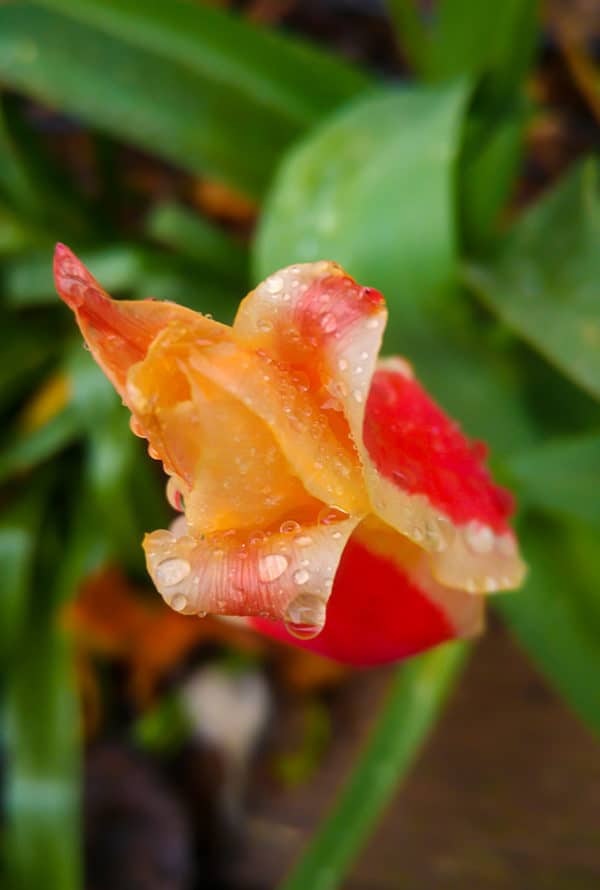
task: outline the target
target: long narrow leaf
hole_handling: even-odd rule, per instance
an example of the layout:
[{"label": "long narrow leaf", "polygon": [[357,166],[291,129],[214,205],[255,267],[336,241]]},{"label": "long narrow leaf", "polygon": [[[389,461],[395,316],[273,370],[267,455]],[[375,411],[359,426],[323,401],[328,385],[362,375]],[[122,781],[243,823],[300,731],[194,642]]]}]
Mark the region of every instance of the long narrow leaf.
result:
[{"label": "long narrow leaf", "polygon": [[339,887],[400,781],[412,764],[425,737],[438,715],[443,702],[461,670],[468,650],[464,644],[452,643],[413,659],[396,671],[386,701],[366,747],[328,817],[315,835],[298,863],[279,890],[332,890]]},{"label": "long narrow leaf", "polygon": [[600,309],[597,286],[600,270],[600,209],[597,162],[591,160],[578,165],[557,186],[518,221],[495,253],[486,261],[472,262],[465,270],[465,280],[491,309],[519,336],[527,341],[572,380],[596,398],[600,398]]},{"label": "long narrow leaf", "polygon": [[134,0],[83,0],[73,3],[69,0],[40,0],[40,4],[52,8],[132,44],[178,63],[201,75],[203,79],[228,86],[237,93],[242,93],[255,105],[271,109],[282,122],[293,121],[295,125],[305,126],[369,84],[368,76],[347,63],[296,38],[259,27],[225,11],[184,0],[147,0],[142,4]]}]

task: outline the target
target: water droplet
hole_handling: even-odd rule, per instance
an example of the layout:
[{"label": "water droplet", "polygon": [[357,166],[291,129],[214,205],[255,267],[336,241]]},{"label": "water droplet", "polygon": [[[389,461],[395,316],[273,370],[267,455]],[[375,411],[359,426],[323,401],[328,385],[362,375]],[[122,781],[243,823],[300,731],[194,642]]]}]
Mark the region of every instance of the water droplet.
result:
[{"label": "water droplet", "polygon": [[258,565],[258,572],[260,580],[267,583],[274,581],[282,575],[288,567],[288,558],[279,554],[270,554],[260,559]]},{"label": "water droplet", "polygon": [[321,326],[324,333],[332,333],[336,330],[337,326],[336,317],[330,312],[326,312],[321,317]]},{"label": "water droplet", "polygon": [[362,353],[361,351],[359,358],[363,361],[367,360],[369,357],[369,353],[365,351],[363,351]]},{"label": "water droplet", "polygon": [[295,539],[296,544],[300,547],[304,547],[312,545],[312,538],[308,536],[301,536]]},{"label": "water droplet", "polygon": [[336,531],[332,534],[332,538],[337,540],[341,538],[342,537],[342,533],[340,531]]},{"label": "water droplet", "polygon": [[284,620],[287,631],[293,636],[302,640],[312,639],[320,633],[325,623],[326,611],[326,602],[321,598],[312,594],[301,594],[293,599],[286,609]]},{"label": "water droplet", "polygon": [[345,371],[348,367],[348,362],[345,358],[340,358],[338,362],[338,367],[340,371]]},{"label": "water droplet", "polygon": [[499,587],[499,583],[494,577],[490,576],[486,576],[484,582],[485,590],[489,593],[493,593],[497,591]]},{"label": "water droplet", "polygon": [[309,580],[310,576],[309,572],[304,569],[300,569],[293,574],[293,579],[296,584],[300,586],[304,584]]},{"label": "water droplet", "polygon": [[169,604],[171,608],[178,612],[183,612],[188,605],[188,601],[185,595],[179,593],[174,595]]},{"label": "water droplet", "polygon": [[421,543],[424,539],[425,536],[423,530],[419,526],[415,526],[412,530],[412,539],[417,543]]},{"label": "water droplet", "polygon": [[292,520],[285,520],[280,526],[280,532],[283,534],[287,534],[295,532],[300,528],[300,524],[296,521]]},{"label": "water droplet", "polygon": [[283,289],[283,280],[279,277],[275,276],[270,278],[266,280],[265,285],[268,292],[272,294],[276,294],[280,293]]},{"label": "water droplet", "polygon": [[364,368],[361,366],[357,366],[354,370],[354,374],[356,375],[360,375],[364,372]]},{"label": "water droplet", "polygon": [[353,392],[353,397],[355,401],[359,404],[363,402],[363,395],[361,391],[357,389],[356,388]]},{"label": "water droplet", "polygon": [[182,489],[182,482],[178,477],[172,476],[168,480],[166,488],[166,494],[169,504],[176,510],[183,513],[185,509]]},{"label": "water droplet", "polygon": [[375,318],[370,318],[366,323],[366,327],[369,329],[376,329],[379,325],[379,320]]},{"label": "water droplet", "polygon": [[347,512],[336,506],[327,506],[320,510],[318,517],[318,524],[329,525],[349,519],[349,515]]},{"label": "water droplet", "polygon": [[513,556],[516,552],[516,543],[513,535],[509,532],[508,532],[498,536],[496,540],[498,549],[501,554],[507,556]]},{"label": "water droplet", "polygon": [[140,438],[144,438],[144,431],[139,421],[135,416],[131,416],[129,423],[132,433]]},{"label": "water droplet", "polygon": [[169,587],[180,583],[186,578],[191,569],[189,562],[180,558],[169,558],[160,563],[157,567],[156,574],[158,585]]},{"label": "water droplet", "polygon": [[495,538],[493,531],[490,527],[477,520],[472,520],[466,525],[465,534],[468,546],[474,552],[480,554],[488,553],[493,549]]},{"label": "water droplet", "polygon": [[273,328],[273,325],[271,321],[267,319],[259,319],[257,323],[257,327],[261,332],[266,333],[270,332]]}]

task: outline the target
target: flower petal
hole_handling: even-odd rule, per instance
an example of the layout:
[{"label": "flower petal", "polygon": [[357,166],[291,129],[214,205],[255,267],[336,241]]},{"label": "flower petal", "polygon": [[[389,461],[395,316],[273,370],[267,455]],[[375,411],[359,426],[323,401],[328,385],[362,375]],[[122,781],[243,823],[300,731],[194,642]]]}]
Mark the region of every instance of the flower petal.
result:
[{"label": "flower petal", "polygon": [[318,633],[322,626],[338,563],[349,536],[359,521],[359,517],[328,524],[317,520],[312,524],[285,523],[279,531],[266,534],[235,530],[194,537],[180,520],[172,531],[157,531],[146,536],[144,543],[148,569],[157,588],[167,603],[177,611],[187,614],[258,615],[281,620],[297,626],[297,633]]},{"label": "flower petal", "polygon": [[176,492],[183,497],[188,524],[200,535],[235,528],[261,529],[294,516],[316,515],[322,504],[310,496],[292,471],[269,427],[239,399],[233,396],[195,369],[192,354],[202,350],[201,342],[187,328],[172,324],[157,336],[143,361],[132,367],[126,386],[126,397],[135,412],[138,430],[147,437],[154,452],[160,454],[167,470],[174,477],[168,486],[172,497]]},{"label": "flower petal", "polygon": [[483,446],[468,441],[456,423],[450,420],[424,391],[415,379],[409,366],[401,360],[393,359],[381,363],[373,378],[367,404],[364,427],[365,464],[367,483],[375,514],[430,553],[432,573],[442,584],[474,592],[489,592],[517,587],[522,581],[525,569],[517,551],[516,540],[506,521],[513,510],[513,499],[509,493],[494,484],[484,463],[485,453]]},{"label": "flower petal", "polygon": [[250,622],[255,628],[268,635],[349,664],[364,666],[398,660],[458,636],[470,636],[482,629],[484,600],[461,591],[441,587],[431,575],[424,551],[384,526],[367,520],[352,535],[342,557],[329,603],[325,627],[316,638],[308,640],[292,640],[282,623],[254,617]]},{"label": "flower petal", "polygon": [[173,303],[148,299],[136,301],[113,301],[73,253],[65,245],[57,244],[54,257],[54,274],[57,291],[66,304],[74,311],[79,327],[94,357],[123,398],[127,373],[130,367],[144,358],[150,345],[158,333],[174,320],[197,330],[197,336],[217,339],[228,334],[228,328],[193,311]]}]

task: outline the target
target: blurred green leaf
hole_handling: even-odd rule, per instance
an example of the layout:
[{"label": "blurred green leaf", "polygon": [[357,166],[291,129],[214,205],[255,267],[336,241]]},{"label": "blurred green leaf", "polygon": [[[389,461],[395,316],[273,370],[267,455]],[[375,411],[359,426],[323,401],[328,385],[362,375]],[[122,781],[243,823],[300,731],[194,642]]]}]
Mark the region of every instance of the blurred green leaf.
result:
[{"label": "blurred green leaf", "polygon": [[469,113],[459,166],[459,207],[462,239],[465,247],[470,251],[482,251],[496,235],[501,211],[505,208],[515,184],[516,175],[522,159],[524,132],[529,110],[521,96],[515,95],[511,102],[499,105],[489,101],[484,91],[475,100]]},{"label": "blurred green leaf", "polygon": [[6,746],[4,854],[8,872],[8,887],[43,887],[49,890],[77,890],[80,886],[80,840],[79,807],[80,770],[79,747],[79,718],[70,647],[59,625],[59,609],[65,598],[71,595],[80,574],[73,575],[68,586],[64,584],[67,566],[73,566],[80,552],[75,539],[66,535],[55,505],[61,493],[53,490],[40,528],[44,531],[36,540],[35,554],[31,548],[28,584],[21,587],[22,609],[21,633],[15,643],[10,670],[4,674],[5,698],[3,716],[4,741]]},{"label": "blurred green leaf", "polygon": [[[6,705],[6,734],[9,757],[6,785],[7,824],[4,839],[9,875],[14,880],[10,886],[27,888],[42,887],[52,890],[77,890],[80,886],[78,793],[79,789],[78,718],[69,648],[57,628],[40,626],[30,629],[19,651],[19,665],[12,671]],[[39,595],[47,594],[47,590],[38,590]]]},{"label": "blurred green leaf", "polygon": [[0,600],[0,654],[3,671],[23,628],[23,621],[26,614],[29,588],[33,572],[33,560],[46,487],[40,484],[27,497],[19,499],[2,512],[0,519],[0,564],[2,568],[3,588]]},{"label": "blurred green leaf", "polygon": [[[153,23],[148,4],[64,4],[64,15],[29,4],[0,6],[0,77],[6,84],[78,116],[96,126],[195,172],[219,177],[252,194],[259,194],[270,178],[272,167],[287,144],[301,132],[302,125],[264,102],[246,69],[252,53],[262,59],[262,41],[252,50],[253,30],[235,22],[240,34],[234,46],[229,47],[229,62],[240,75],[234,78],[224,67],[223,55],[208,58],[212,35],[217,42],[219,31],[206,30],[203,16],[215,12],[185,3],[152,4],[159,24]],[[335,77],[336,63],[324,62],[323,76],[315,85],[333,84],[330,98],[313,110],[314,118],[361,88],[365,80],[340,64],[341,75]],[[175,12],[180,11],[178,48],[187,41],[185,53],[166,56],[163,44],[169,31],[163,29],[163,14],[176,22]],[[302,83],[310,82],[319,66],[308,49]],[[72,20],[69,16],[85,14],[100,18],[104,31]],[[284,71],[293,65],[283,61],[288,45],[284,39],[281,50],[275,53]],[[280,84],[280,68],[269,68],[271,82]],[[202,35],[202,42],[190,49],[189,38],[193,34]],[[222,38],[224,53],[229,39],[227,30]],[[205,62],[200,71],[198,61],[204,54]],[[187,19],[191,16],[196,22],[195,28]],[[189,64],[192,51],[196,62]],[[239,149],[243,133],[243,152]],[[265,39],[270,46],[272,34]]]},{"label": "blurred green leaf", "polygon": [[537,521],[528,513],[521,524],[520,535],[524,553],[530,567],[525,585],[518,593],[499,596],[493,601],[528,653],[571,705],[591,727],[600,733],[600,694],[597,681],[600,670],[600,566],[597,529],[590,530],[581,525],[574,526]]},{"label": "blurred green leaf", "polygon": [[15,474],[20,474],[29,471],[42,462],[54,456],[67,445],[72,443],[81,431],[76,412],[68,406],[42,426],[30,432],[13,434],[6,446],[0,449],[0,483],[4,482]]},{"label": "blurred green leaf", "polygon": [[456,245],[452,201],[452,179],[467,92],[464,83],[436,88],[412,87],[380,90],[350,104],[316,130],[288,155],[277,175],[265,207],[256,242],[256,268],[259,279],[285,265],[327,258],[340,263],[357,279],[384,292],[390,304],[389,336],[395,340],[403,329],[407,313],[412,319],[423,303],[432,301],[453,275],[456,258]]},{"label": "blurred green leaf", "polygon": [[52,8],[141,48],[177,63],[199,75],[208,88],[212,82],[228,87],[234,96],[240,96],[257,109],[269,109],[274,120],[300,127],[308,125],[369,84],[367,75],[343,61],[297,38],[261,28],[226,11],[199,4],[172,0],[167,4],[159,0],[146,0],[142,6],[135,0],[81,0],[75,4],[67,0],[40,0],[40,4]]},{"label": "blurred green leaf", "polygon": [[279,890],[333,890],[341,885],[349,868],[360,852],[363,844],[375,825],[384,807],[397,789],[398,783],[411,766],[423,741],[438,715],[443,702],[461,670],[468,649],[464,644],[452,643],[411,659],[406,665],[397,668],[385,703],[365,748],[327,818],[310,841],[305,852]]},{"label": "blurred green leaf", "polygon": [[145,229],[149,237],[181,253],[219,277],[234,283],[243,288],[248,281],[248,255],[244,247],[223,230],[205,218],[176,203],[164,203],[155,206],[148,216]]},{"label": "blurred green leaf", "polygon": [[523,504],[547,510],[557,514],[571,517],[600,525],[600,434],[555,441],[513,456],[508,462],[508,470]]},{"label": "blurred green leaf", "polygon": [[162,754],[174,752],[183,745],[192,733],[192,728],[177,694],[173,693],[162,697],[159,703],[145,713],[135,722],[132,731],[134,741],[142,749],[153,753]]},{"label": "blurred green leaf", "polygon": [[492,76],[499,92],[512,91],[513,86],[521,81],[524,71],[528,68],[533,50],[537,40],[539,21],[539,0],[505,0],[501,3],[483,3],[470,0],[440,0],[435,24],[432,29],[431,44],[429,55],[429,75],[438,81],[464,74],[488,74]]},{"label": "blurred green leaf", "polygon": [[[34,306],[50,302],[59,305],[59,301],[54,283],[52,265],[52,247],[46,249],[22,254],[15,258],[6,262],[4,266],[5,286],[5,298],[8,305],[19,307]],[[139,246],[120,243],[83,250],[78,254],[83,263],[91,269],[94,275],[108,292],[119,292],[133,289],[140,276],[144,260],[144,252]]]},{"label": "blurred green leaf", "polygon": [[9,128],[2,103],[0,101],[0,192],[10,200],[13,206],[27,213],[36,213],[39,208],[38,197],[34,185],[31,181],[26,165],[24,164]]},{"label": "blurred green leaf", "polygon": [[588,161],[576,166],[560,183],[517,222],[499,248],[487,262],[472,262],[465,270],[465,279],[483,300],[509,327],[560,368],[572,380],[596,397],[600,397],[600,307],[598,302],[597,281],[600,275],[600,215],[597,184],[597,162]]},{"label": "blurred green leaf", "polygon": [[519,381],[512,364],[493,351],[482,325],[471,317],[456,287],[456,212],[453,183],[454,169],[467,94],[464,84],[433,88],[413,87],[400,90],[383,90],[356,101],[314,131],[292,151],[279,170],[267,201],[255,246],[254,263],[258,279],[287,264],[326,258],[339,262],[361,283],[381,289],[388,300],[389,318],[385,344],[388,351],[400,352],[416,363],[418,373],[444,405],[461,419],[470,434],[485,437],[502,450],[523,447],[532,442],[532,428],[519,396]]},{"label": "blurred green leaf", "polygon": [[427,71],[430,51],[430,35],[421,15],[418,0],[387,0],[388,11],[396,30],[399,43],[407,58],[417,74],[422,75]]}]

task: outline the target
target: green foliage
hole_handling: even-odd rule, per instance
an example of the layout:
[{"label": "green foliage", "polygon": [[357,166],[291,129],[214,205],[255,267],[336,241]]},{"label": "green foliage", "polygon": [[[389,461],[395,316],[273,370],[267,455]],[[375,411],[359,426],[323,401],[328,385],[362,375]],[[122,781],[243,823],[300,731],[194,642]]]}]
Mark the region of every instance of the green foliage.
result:
[{"label": "green foliage", "polygon": [[478,294],[517,335],[529,343],[572,380],[596,397],[600,397],[600,315],[598,307],[597,284],[599,271],[598,246],[600,238],[600,209],[597,180],[597,162],[590,160],[578,165],[556,187],[521,218],[489,260],[469,263],[465,271],[465,278]]},{"label": "green foliage", "polygon": [[[128,429],[126,412],[79,342],[74,349],[69,318],[54,296],[50,250],[54,240],[70,241],[107,290],[133,298],[155,294],[229,320],[249,282],[287,264],[326,257],[344,264],[357,279],[384,291],[391,311],[386,348],[409,357],[426,385],[470,433],[491,441],[495,466],[516,492],[521,506],[520,533],[531,572],[523,592],[497,598],[497,607],[526,650],[589,726],[600,732],[600,706],[594,684],[600,657],[600,558],[598,554],[600,447],[600,313],[597,296],[599,227],[596,161],[583,162],[499,237],[499,221],[515,183],[529,108],[524,86],[538,39],[536,0],[483,3],[472,0],[440,0],[436,15],[423,19],[415,0],[389,0],[399,41],[417,76],[410,84],[386,86],[366,72],[287,34],[259,28],[229,13],[200,3],[122,0],[17,2],[0,3],[0,81],[3,87],[85,122],[99,182],[96,190],[58,162],[17,95],[3,95],[0,110],[0,417],[6,434],[0,449],[0,562],[4,584],[0,606],[6,822],[1,843],[12,886],[72,890],[80,887],[79,722],[73,688],[72,652],[60,626],[60,610],[85,575],[110,558],[141,575],[141,533],[167,523],[161,476]],[[383,807],[417,754],[467,651],[453,645],[414,659],[398,670],[373,735],[330,815],[285,884],[285,890],[338,887]],[[164,191],[149,207],[128,191],[116,140],[122,140],[194,176],[217,180],[264,202],[254,241],[193,210],[185,188]],[[22,424],[22,406],[39,392],[49,374],[65,373],[71,385],[70,398],[34,430]],[[159,752],[179,743],[183,731],[168,701],[140,721],[134,734],[143,746]],[[288,774],[300,774],[323,741],[323,725],[316,718],[304,749],[288,762]]]},{"label": "green foliage", "polygon": [[407,665],[397,669],[376,724],[350,777],[321,828],[298,863],[281,886],[283,890],[331,890],[338,887],[403,775],[408,771],[430,727],[438,715],[440,708],[460,671],[468,651],[464,644],[452,643],[413,659]]}]

